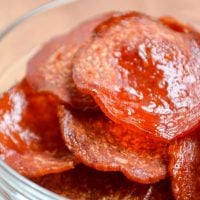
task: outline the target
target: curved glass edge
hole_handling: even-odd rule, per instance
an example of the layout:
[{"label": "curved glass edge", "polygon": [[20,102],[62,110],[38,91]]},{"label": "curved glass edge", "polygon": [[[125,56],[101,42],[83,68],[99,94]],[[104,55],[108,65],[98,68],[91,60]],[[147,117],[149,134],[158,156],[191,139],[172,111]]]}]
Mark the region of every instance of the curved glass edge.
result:
[{"label": "curved glass edge", "polygon": [[33,16],[43,12],[60,6],[74,2],[79,1],[81,0],[55,0],[38,7],[28,12],[17,19],[6,27],[5,29],[1,30],[0,31],[0,40],[1,40],[11,31],[20,24],[22,23]]},{"label": "curved glass edge", "polygon": [[[66,198],[60,196],[52,192],[45,189],[24,177],[18,173],[10,167],[2,160],[0,158],[0,197],[1,197],[7,200],[66,200]],[[56,0],[43,5],[32,10],[28,12],[10,24],[4,29],[1,31],[0,29],[0,40],[1,40],[10,32],[16,27],[31,17],[51,9],[67,4],[78,1],[79,0]]]},{"label": "curved glass edge", "polygon": [[0,159],[0,194],[2,194],[7,199],[24,200],[22,199],[31,200],[66,200],[66,198],[60,196],[54,193],[43,188],[19,174],[10,167]]}]

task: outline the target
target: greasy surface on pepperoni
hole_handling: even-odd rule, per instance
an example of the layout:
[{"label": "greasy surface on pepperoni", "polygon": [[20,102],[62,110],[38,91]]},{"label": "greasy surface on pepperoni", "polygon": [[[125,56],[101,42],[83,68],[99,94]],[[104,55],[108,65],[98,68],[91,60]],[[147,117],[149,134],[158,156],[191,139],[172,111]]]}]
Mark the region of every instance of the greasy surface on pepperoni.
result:
[{"label": "greasy surface on pepperoni", "polygon": [[97,25],[104,20],[108,18],[111,13],[102,15],[84,23],[83,23],[67,34],[53,39],[44,45],[28,63],[27,73],[27,77],[28,81],[32,86],[38,90],[43,91],[48,91],[52,92],[57,95],[60,99],[74,108],[79,109],[96,108],[97,106],[92,97],[81,93],[77,90],[72,78],[72,60],[75,53],[83,43],[87,41],[91,35],[93,29]]},{"label": "greasy surface on pepperoni", "polygon": [[80,165],[74,169],[60,174],[49,175],[39,178],[33,180],[33,181],[46,188],[54,192],[70,199],[89,200],[93,199],[98,200],[102,199],[107,200],[147,200],[172,200],[173,198],[170,191],[169,184],[167,181],[163,181],[157,184],[145,185],[140,184],[129,181],[120,173],[112,172],[102,172],[91,169]]},{"label": "greasy surface on pepperoni", "polygon": [[57,111],[58,101],[57,97],[47,93],[35,93],[25,80],[24,80],[0,96],[0,158],[4,160],[8,164],[17,171],[22,174],[29,177],[41,176],[46,174],[60,172],[73,168],[75,160],[71,153],[67,150],[61,137],[57,115]]},{"label": "greasy surface on pepperoni", "polygon": [[169,172],[171,176],[171,185],[174,196],[177,200],[199,200],[200,198],[200,137],[199,132],[196,132],[195,134],[187,136],[176,141],[172,144],[170,145],[169,150],[170,161],[169,168]]},{"label": "greasy surface on pepperoni", "polygon": [[131,180],[141,183],[153,183],[165,178],[167,174],[166,165],[165,161],[167,152],[167,144],[155,141],[140,135],[135,135],[125,127],[116,124],[110,120],[102,113],[77,113],[67,110],[63,107],[59,107],[59,114],[61,126],[61,131],[66,145],[79,161],[98,170],[107,171],[121,171]]},{"label": "greasy surface on pepperoni", "polygon": [[108,117],[117,122],[128,125],[136,132],[143,132],[165,140],[170,140],[184,133],[188,133],[190,130],[198,125],[200,114],[200,104],[199,100],[200,94],[200,52],[198,36],[190,33],[180,33],[165,25],[157,20],[136,12],[132,12],[127,14],[117,15],[99,25],[95,30],[95,35],[92,40],[79,51],[74,62],[73,75],[74,81],[78,88],[84,92],[92,95]]}]

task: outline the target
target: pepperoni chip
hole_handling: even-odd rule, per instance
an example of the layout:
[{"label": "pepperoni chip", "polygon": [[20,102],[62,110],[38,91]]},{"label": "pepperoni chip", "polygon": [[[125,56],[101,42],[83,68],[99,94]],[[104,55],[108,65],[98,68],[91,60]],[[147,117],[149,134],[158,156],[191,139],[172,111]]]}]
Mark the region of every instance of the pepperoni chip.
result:
[{"label": "pepperoni chip", "polygon": [[59,114],[61,126],[61,130],[67,147],[71,150],[77,159],[86,165],[102,171],[121,171],[131,180],[141,183],[153,183],[165,178],[167,174],[165,160],[167,144],[155,141],[145,137],[133,134],[130,130],[109,120],[103,113],[75,113],[60,107]]},{"label": "pepperoni chip", "polygon": [[45,175],[51,173],[63,172],[74,167],[75,161],[74,157],[69,152],[66,148],[61,136],[57,116],[57,112],[58,98],[52,95],[45,93],[35,93],[25,80],[23,81],[5,93],[1,95],[0,100],[0,158],[2,159],[13,168],[20,173],[28,177],[33,177]]},{"label": "pepperoni chip", "polygon": [[199,132],[198,132],[194,134],[180,139],[171,144],[169,148],[170,161],[169,168],[169,172],[171,176],[172,188],[176,200],[199,200],[200,198],[200,137]]},{"label": "pepperoni chip", "polygon": [[140,184],[129,181],[125,178],[122,174],[114,172],[100,172],[80,165],[74,169],[63,173],[45,176],[40,178],[34,179],[35,182],[40,185],[58,194],[71,199],[88,200],[94,199],[95,200],[131,200],[165,200],[172,200],[173,198],[170,191],[169,184],[167,181],[163,181],[157,184],[145,185]]},{"label": "pepperoni chip", "polygon": [[176,31],[157,20],[153,19],[148,16],[135,12],[131,12],[112,17],[95,28],[94,32],[95,36],[77,53],[74,63],[73,76],[75,83],[80,90],[93,96],[101,108],[109,118],[116,122],[124,124],[132,128],[133,132],[141,132],[163,140],[170,140],[182,134],[186,134],[199,125],[200,115],[200,58],[199,38],[195,34]]},{"label": "pepperoni chip", "polygon": [[27,71],[27,80],[32,86],[38,90],[43,91],[49,91],[55,94],[63,101],[73,107],[77,109],[98,108],[92,97],[81,93],[77,90],[72,78],[72,59],[75,53],[83,43],[87,41],[91,35],[92,31],[99,23],[108,18],[112,14],[105,14],[93,19],[82,24],[67,34],[56,38],[52,40],[45,44],[39,52],[29,61]]}]

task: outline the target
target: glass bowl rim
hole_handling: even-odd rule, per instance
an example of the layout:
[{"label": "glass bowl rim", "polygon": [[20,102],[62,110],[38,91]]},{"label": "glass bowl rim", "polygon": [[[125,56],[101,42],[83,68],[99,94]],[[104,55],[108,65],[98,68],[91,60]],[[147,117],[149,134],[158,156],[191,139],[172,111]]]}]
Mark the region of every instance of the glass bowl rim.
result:
[{"label": "glass bowl rim", "polygon": [[[3,175],[7,176],[1,178],[6,178],[4,180],[9,187],[15,190],[16,189],[15,193],[16,192],[22,193],[20,190],[28,187],[29,191],[28,189],[26,195],[33,195],[35,199],[36,198],[41,199],[56,200],[68,199],[65,196],[65,198],[44,188],[39,185],[38,185],[27,178],[23,176],[13,169],[8,165],[1,159],[0,160],[0,165],[2,172],[2,177]],[[27,12],[23,15],[10,23],[4,29],[0,30],[0,41],[4,39],[10,33],[16,28],[28,20],[35,16],[39,15],[40,13],[44,13],[50,10],[55,9],[61,6],[70,4],[71,3],[76,2],[81,0],[57,0],[55,1],[51,1],[47,3],[45,3]],[[20,186],[18,191],[15,187],[16,186]]]}]

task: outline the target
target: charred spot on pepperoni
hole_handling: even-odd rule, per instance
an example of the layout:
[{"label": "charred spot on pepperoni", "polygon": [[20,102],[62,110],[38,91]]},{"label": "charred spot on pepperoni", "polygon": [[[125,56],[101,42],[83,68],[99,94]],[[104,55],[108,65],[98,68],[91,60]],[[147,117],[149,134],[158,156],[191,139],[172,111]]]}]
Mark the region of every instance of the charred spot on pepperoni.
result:
[{"label": "charred spot on pepperoni", "polygon": [[92,167],[98,170],[107,171],[121,171],[131,180],[141,183],[153,183],[165,178],[167,176],[166,165],[166,156],[167,144],[163,142],[158,142],[146,137],[139,135],[134,135],[132,132],[122,125],[116,124],[110,120],[102,113],[83,113],[66,110],[64,107],[59,107],[59,114],[62,134],[66,145],[69,149],[79,161],[90,167]]},{"label": "charred spot on pepperoni", "polygon": [[57,115],[57,107],[59,103],[58,98],[48,93],[36,93],[28,84],[25,80],[12,88],[7,92],[3,93],[0,98],[0,156],[4,161],[21,174],[28,177],[35,177],[45,175],[51,173],[56,173],[65,171],[74,167],[74,165],[77,161],[67,149],[61,137]]},{"label": "charred spot on pepperoni", "polygon": [[200,59],[199,61],[200,51],[199,38],[198,34],[178,32],[168,26],[163,24],[159,21],[148,16],[133,12],[131,13],[114,16],[99,25],[95,30],[95,36],[77,52],[73,70],[73,78],[76,85],[80,90],[93,96],[97,103],[108,117],[114,121],[129,126],[135,132],[139,132],[161,140],[170,140],[187,133],[199,126],[200,110],[200,104],[199,100],[200,94]]},{"label": "charred spot on pepperoni", "polygon": [[93,99],[90,95],[86,95],[78,91],[73,81],[72,76],[72,71],[73,59],[74,55],[79,48],[81,46],[91,37],[93,28],[98,24],[113,14],[109,13],[95,18],[80,25],[73,30],[67,34],[63,35],[51,40],[42,47],[34,56],[28,63],[27,72],[27,79],[30,84],[35,88],[40,91],[46,91],[51,92],[56,95],[65,103],[71,106],[76,109],[97,109],[97,106]]},{"label": "charred spot on pepperoni", "polygon": [[123,199],[121,200],[138,199],[143,200],[147,199],[156,200],[172,200],[173,198],[170,190],[168,181],[161,181],[160,183],[147,185],[140,184],[127,180],[121,173],[113,172],[102,172],[80,165],[75,167],[75,169],[59,174],[49,175],[39,178],[32,180],[36,183],[47,189],[52,191],[67,198],[85,200],[93,199],[98,200],[102,199],[109,200],[116,200]]},{"label": "charred spot on pepperoni", "polygon": [[200,139],[199,130],[191,135],[185,137],[177,140],[170,144],[169,151],[169,157],[170,161],[169,166],[169,173],[171,177],[171,185],[172,189],[175,199],[180,200],[184,199],[189,200],[194,200],[199,198],[200,196]]}]

